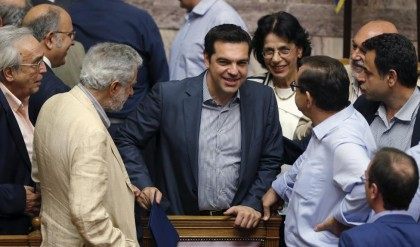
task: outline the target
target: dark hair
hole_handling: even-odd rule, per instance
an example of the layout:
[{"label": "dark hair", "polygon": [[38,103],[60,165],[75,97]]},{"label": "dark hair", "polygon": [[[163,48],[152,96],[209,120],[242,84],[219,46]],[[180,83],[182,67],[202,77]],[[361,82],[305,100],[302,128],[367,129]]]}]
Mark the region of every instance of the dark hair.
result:
[{"label": "dark hair", "polygon": [[[286,12],[281,11],[276,13],[269,15],[264,16],[258,20],[258,25],[257,29],[254,34],[252,41],[252,45],[254,56],[264,69],[266,67],[262,53],[264,45],[264,41],[266,37],[269,33],[273,33],[279,37],[285,38],[290,42],[294,43],[297,47],[302,48],[302,56],[305,57],[311,55],[311,43],[307,31],[302,27],[297,19],[292,15]],[[300,60],[298,57],[298,62]]]},{"label": "dark hair", "polygon": [[368,184],[376,183],[383,199],[384,207],[387,210],[407,210],[411,201],[415,194],[419,184],[419,174],[416,161],[412,157],[397,149],[387,147],[389,148],[383,148],[378,151],[372,161],[368,173]]},{"label": "dark hair", "polygon": [[250,35],[239,26],[232,24],[223,24],[214,27],[206,34],[204,42],[204,52],[210,57],[215,53],[214,44],[216,41],[220,41],[228,43],[244,43],[248,44],[249,50],[248,55],[250,54],[251,48],[250,50],[251,40]]},{"label": "dark hair", "polygon": [[315,105],[321,109],[328,111],[338,111],[343,109],[348,106],[349,89],[349,77],[342,63],[336,59],[326,56],[312,56],[301,59],[302,66],[307,66],[298,77],[298,84],[302,87],[299,89],[303,92],[308,91],[315,100]]},{"label": "dark hair", "polygon": [[371,38],[365,41],[362,45],[362,49],[366,52],[372,50],[376,52],[375,65],[376,66],[380,76],[383,77],[391,70],[395,70],[397,74],[400,84],[409,88],[414,88],[417,83],[417,60],[416,51],[410,40],[401,34],[396,34],[386,33]]}]

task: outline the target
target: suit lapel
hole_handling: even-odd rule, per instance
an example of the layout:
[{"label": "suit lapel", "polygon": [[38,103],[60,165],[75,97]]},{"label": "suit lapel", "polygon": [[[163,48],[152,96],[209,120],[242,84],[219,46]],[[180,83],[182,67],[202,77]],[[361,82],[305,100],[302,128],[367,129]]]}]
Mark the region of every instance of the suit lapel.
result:
[{"label": "suit lapel", "polygon": [[186,95],[183,101],[185,128],[184,130],[187,142],[187,148],[189,157],[189,161],[190,167],[194,177],[196,185],[198,180],[198,155],[199,137],[201,118],[202,101],[203,97],[202,93],[203,87],[203,79],[204,73],[199,76],[193,78],[186,82],[186,89],[185,93]]},{"label": "suit lapel", "polygon": [[249,92],[247,89],[246,81],[240,89],[240,101],[241,123],[241,161],[238,184],[241,186],[241,183],[245,174],[247,164],[249,149],[250,151],[250,141],[253,134],[254,126],[254,121],[255,121],[252,107],[253,103]]},{"label": "suit lapel", "polygon": [[31,164],[25,142],[24,141],[23,137],[16,119],[3,93],[0,90],[0,102],[5,112],[10,131],[16,144],[16,147],[21,156],[24,160],[25,165],[26,164],[27,168],[31,170]]}]

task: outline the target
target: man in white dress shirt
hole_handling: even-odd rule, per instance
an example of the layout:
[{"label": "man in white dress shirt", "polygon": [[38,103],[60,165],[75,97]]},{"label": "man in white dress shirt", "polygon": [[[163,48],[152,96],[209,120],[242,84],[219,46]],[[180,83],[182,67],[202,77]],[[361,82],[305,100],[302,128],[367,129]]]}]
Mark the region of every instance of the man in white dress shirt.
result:
[{"label": "man in white dress shirt", "polygon": [[376,145],[368,125],[363,116],[348,103],[348,93],[349,79],[343,66],[338,60],[324,56],[302,58],[302,66],[299,70],[297,82],[290,86],[296,91],[295,101],[298,107],[313,123],[313,129],[311,138],[306,150],[286,173],[276,179],[269,190],[262,199],[264,210],[264,215],[263,219],[267,220],[270,215],[270,207],[282,200],[289,203],[286,213],[285,230],[285,241],[288,246],[338,246],[338,235],[344,227],[358,224],[366,221],[370,211],[366,201],[363,183],[361,177],[366,169]]}]

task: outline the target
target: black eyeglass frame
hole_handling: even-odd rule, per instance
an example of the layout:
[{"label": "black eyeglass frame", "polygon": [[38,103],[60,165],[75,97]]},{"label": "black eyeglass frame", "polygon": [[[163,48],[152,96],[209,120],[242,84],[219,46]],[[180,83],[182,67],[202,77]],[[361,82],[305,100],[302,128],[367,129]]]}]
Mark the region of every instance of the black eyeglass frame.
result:
[{"label": "black eyeglass frame", "polygon": [[297,85],[296,82],[297,81],[293,81],[290,85],[291,88],[293,92],[296,92],[297,88],[302,89],[300,90],[304,91],[304,89],[301,85]]}]

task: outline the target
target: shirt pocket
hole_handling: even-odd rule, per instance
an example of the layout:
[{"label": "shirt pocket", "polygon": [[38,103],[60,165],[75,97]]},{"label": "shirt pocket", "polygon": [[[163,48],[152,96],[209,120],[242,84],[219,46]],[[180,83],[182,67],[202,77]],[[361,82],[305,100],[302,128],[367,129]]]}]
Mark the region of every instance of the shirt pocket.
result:
[{"label": "shirt pocket", "polygon": [[318,198],[321,196],[323,185],[325,182],[325,173],[323,172],[321,167],[311,164],[309,164],[301,169],[296,178],[296,181],[293,188],[294,192],[306,200],[312,201],[313,198]]}]

